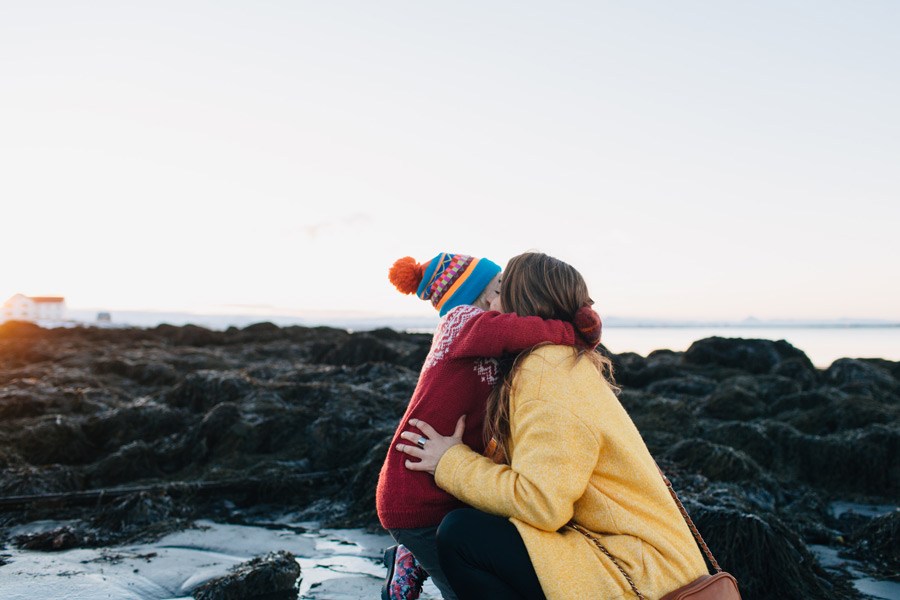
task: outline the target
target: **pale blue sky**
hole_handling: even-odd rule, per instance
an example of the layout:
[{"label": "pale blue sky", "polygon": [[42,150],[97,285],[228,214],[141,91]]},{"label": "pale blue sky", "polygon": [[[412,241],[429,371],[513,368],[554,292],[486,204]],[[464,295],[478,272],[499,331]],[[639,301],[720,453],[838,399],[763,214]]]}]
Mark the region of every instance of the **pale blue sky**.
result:
[{"label": "pale blue sky", "polygon": [[74,307],[279,313],[316,309],[428,314],[430,306],[394,291],[385,277],[392,260],[408,254],[424,260],[444,250],[487,256],[500,263],[523,250],[539,249],[569,261],[586,275],[602,315],[674,318],[900,318],[900,245],[896,232],[900,216],[900,77],[900,4],[889,2],[420,2],[0,2],[0,294],[61,294]]}]

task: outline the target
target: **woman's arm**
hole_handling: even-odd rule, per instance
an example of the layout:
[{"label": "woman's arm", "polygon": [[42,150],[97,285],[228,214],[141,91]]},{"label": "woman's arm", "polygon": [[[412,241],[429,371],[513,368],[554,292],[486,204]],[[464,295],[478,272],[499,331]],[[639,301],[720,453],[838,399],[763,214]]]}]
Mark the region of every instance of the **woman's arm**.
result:
[{"label": "woman's arm", "polygon": [[559,405],[534,399],[518,407],[515,416],[516,426],[515,451],[511,466],[499,465],[462,444],[461,437],[465,422],[461,419],[453,436],[442,436],[426,423],[415,419],[409,422],[424,433],[403,432],[400,437],[414,443],[421,442],[421,447],[399,444],[396,449],[420,460],[417,462],[406,460],[406,468],[434,473],[439,486],[466,503],[486,512],[508,517],[514,517],[541,529],[555,532],[572,518],[575,501],[582,496],[596,464],[600,446],[590,429],[575,415]]},{"label": "woman's arm", "polygon": [[517,423],[512,460],[509,466],[496,464],[464,446],[453,446],[444,453],[435,471],[435,479],[439,486],[467,504],[493,514],[516,518],[540,529],[554,531],[566,524],[573,516],[575,502],[583,495],[598,460],[600,445],[588,427],[572,413],[554,403],[534,399],[517,407],[515,418]]}]

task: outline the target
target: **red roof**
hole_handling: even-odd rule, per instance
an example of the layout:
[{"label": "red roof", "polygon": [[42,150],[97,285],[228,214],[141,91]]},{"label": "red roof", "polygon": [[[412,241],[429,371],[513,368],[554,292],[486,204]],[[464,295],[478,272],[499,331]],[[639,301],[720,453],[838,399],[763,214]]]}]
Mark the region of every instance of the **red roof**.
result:
[{"label": "red roof", "polygon": [[36,303],[59,303],[64,302],[64,297],[29,297],[29,299]]}]

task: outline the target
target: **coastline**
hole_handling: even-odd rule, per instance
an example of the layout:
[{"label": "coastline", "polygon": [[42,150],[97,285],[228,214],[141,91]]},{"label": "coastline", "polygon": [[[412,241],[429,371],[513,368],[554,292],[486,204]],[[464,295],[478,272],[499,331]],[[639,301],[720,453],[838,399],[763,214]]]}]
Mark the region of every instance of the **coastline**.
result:
[{"label": "coastline", "polygon": [[[0,538],[8,549],[0,552],[0,576],[27,588],[22,597],[47,596],[40,587],[67,577],[90,593],[105,589],[114,571],[132,569],[113,583],[120,592],[140,590],[139,600],[183,598],[188,580],[194,586],[258,552],[278,550],[282,540],[305,561],[309,598],[352,597],[362,581],[378,590],[382,537],[366,550],[340,553],[353,545],[336,539],[356,531],[383,536],[374,511],[374,486],[391,437],[415,387],[419,369],[431,346],[431,336],[384,329],[360,332],[324,327],[280,327],[266,322],[222,331],[165,325],[150,329],[84,328],[43,329],[26,323],[0,324]],[[745,600],[765,599],[764,589],[781,589],[817,600],[858,599],[857,581],[884,582],[895,565],[900,510],[876,511],[875,506],[897,507],[900,487],[900,363],[879,359],[841,358],[819,369],[801,349],[784,341],[713,337],[695,341],[684,351],[661,349],[645,354],[612,353],[621,401],[719,559],[741,582]],[[162,565],[174,549],[193,545],[197,551],[218,554],[215,574],[185,560],[187,571],[170,580],[140,575],[148,558]],[[227,548],[207,540],[183,541],[202,531],[242,531],[235,539],[266,539],[255,546]],[[315,576],[341,571],[357,582],[315,582]],[[308,541],[314,530],[327,533],[325,542]],[[66,503],[69,498],[89,498],[89,503]],[[34,574],[44,568],[57,579]],[[751,551],[759,560],[742,560]]]}]

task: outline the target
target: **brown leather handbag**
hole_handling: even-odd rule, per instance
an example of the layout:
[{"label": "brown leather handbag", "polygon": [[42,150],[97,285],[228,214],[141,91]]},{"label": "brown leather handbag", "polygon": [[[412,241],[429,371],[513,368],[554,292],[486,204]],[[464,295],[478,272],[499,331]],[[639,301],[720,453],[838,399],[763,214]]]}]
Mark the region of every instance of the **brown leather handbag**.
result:
[{"label": "brown leather handbag", "polygon": [[[660,600],[741,600],[737,582],[733,576],[721,569],[674,490],[670,481],[660,469],[662,476],[670,493],[674,499],[701,549],[715,570],[715,574],[707,574],[688,584],[672,591],[663,596]],[[639,600],[648,600],[637,588],[633,581],[619,563],[617,559],[611,555],[597,538],[584,528],[573,521],[568,526],[588,537],[616,566],[628,582]]]}]

